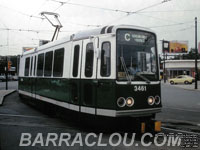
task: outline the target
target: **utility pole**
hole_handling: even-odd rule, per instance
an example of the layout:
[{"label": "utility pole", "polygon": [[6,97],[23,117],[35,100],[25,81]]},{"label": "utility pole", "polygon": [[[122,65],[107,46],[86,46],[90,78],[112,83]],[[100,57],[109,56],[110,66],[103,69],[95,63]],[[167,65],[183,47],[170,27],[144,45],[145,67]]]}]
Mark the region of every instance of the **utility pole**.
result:
[{"label": "utility pole", "polygon": [[5,68],[6,80],[6,90],[8,90],[8,59],[6,55],[6,64]]},{"label": "utility pole", "polygon": [[164,83],[166,83],[166,75],[165,62],[165,53],[164,44],[164,40],[164,39],[160,41],[162,41],[162,45],[163,57],[163,75]]},{"label": "utility pole", "polygon": [[[8,56],[6,56],[6,65],[5,69],[6,81],[6,90],[8,90]],[[7,41],[8,51],[9,53],[9,30],[7,30]]]},{"label": "utility pole", "polygon": [[197,17],[195,17],[195,89],[198,89],[197,84],[198,78],[198,74],[197,61],[197,57],[198,53],[197,48]]},{"label": "utility pole", "polygon": [[164,58],[163,62],[164,60],[163,65],[163,75],[164,83],[166,83],[166,75],[165,62],[165,51],[164,54]]}]

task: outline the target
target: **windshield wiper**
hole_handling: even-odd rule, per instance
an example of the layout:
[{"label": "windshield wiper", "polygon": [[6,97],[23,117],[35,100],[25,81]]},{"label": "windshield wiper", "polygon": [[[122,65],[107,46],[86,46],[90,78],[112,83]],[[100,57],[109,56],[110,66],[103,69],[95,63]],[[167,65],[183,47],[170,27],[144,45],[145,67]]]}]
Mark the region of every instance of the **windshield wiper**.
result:
[{"label": "windshield wiper", "polygon": [[150,84],[150,80],[148,79],[144,76],[139,73],[134,74],[139,77],[145,81],[146,81],[147,84]]},{"label": "windshield wiper", "polygon": [[128,84],[131,84],[131,78],[128,72],[125,62],[123,57],[120,57],[120,58],[122,65],[123,68],[128,82]]}]

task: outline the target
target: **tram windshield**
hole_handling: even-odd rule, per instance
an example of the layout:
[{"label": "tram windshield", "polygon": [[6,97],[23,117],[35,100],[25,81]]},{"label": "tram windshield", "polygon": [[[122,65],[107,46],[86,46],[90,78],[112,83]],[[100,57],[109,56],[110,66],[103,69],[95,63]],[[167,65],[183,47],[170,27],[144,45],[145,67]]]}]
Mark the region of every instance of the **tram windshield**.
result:
[{"label": "tram windshield", "polygon": [[156,44],[156,38],[154,34],[149,32],[134,30],[118,30],[117,33],[117,77],[119,81],[144,81],[148,82],[151,81],[155,81],[159,79],[158,77],[157,58],[156,60],[157,55]]}]

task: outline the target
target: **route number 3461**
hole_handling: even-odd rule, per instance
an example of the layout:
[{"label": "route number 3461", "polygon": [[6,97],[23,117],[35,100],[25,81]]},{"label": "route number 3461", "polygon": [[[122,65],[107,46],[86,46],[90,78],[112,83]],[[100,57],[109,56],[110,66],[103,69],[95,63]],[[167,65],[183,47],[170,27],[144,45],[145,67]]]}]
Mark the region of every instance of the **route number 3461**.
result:
[{"label": "route number 3461", "polygon": [[137,92],[138,91],[143,92],[147,90],[146,86],[134,86],[134,91]]}]

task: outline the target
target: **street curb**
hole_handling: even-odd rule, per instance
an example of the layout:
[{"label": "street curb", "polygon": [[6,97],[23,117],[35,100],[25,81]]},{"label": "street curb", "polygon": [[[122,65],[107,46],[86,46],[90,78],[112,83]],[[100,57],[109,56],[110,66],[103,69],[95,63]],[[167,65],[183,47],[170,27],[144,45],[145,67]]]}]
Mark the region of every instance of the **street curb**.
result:
[{"label": "street curb", "polygon": [[9,95],[17,91],[18,90],[14,90],[2,96],[0,100],[0,106],[2,106],[4,101],[4,98]]}]

